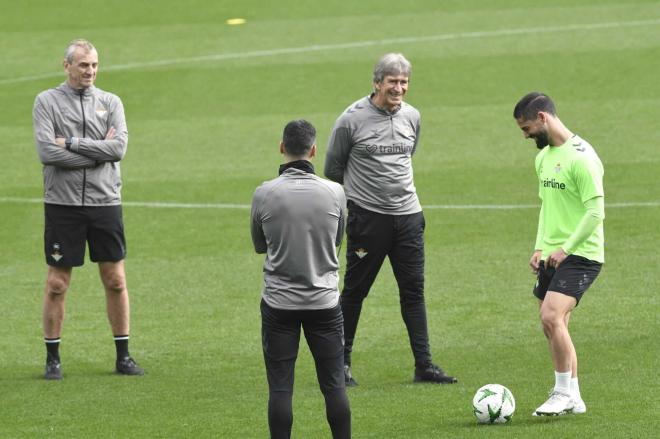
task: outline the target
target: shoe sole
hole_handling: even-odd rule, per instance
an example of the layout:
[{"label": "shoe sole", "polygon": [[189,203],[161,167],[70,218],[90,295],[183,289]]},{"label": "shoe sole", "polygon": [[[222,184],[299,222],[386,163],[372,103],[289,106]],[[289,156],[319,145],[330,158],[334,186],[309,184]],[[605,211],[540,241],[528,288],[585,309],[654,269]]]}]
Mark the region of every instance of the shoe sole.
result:
[{"label": "shoe sole", "polygon": [[533,412],[532,416],[545,416],[549,417],[556,416],[562,416],[567,414],[571,414],[573,413],[573,409],[569,409],[558,413],[540,412],[537,411]]},{"label": "shoe sole", "polygon": [[414,383],[420,383],[441,384],[446,384],[448,385],[457,383],[458,381],[459,380],[455,379],[451,381],[441,381],[427,380],[415,377],[413,380]]}]

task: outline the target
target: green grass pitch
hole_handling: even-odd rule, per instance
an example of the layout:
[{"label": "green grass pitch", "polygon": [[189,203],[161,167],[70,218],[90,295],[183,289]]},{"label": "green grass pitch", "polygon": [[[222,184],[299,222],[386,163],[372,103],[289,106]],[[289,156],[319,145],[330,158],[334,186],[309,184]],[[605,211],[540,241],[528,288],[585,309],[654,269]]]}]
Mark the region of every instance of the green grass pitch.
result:
[{"label": "green grass pitch", "polygon": [[[3,3],[0,14],[0,141],[3,158],[0,191],[0,437],[5,438],[203,438],[267,438],[267,388],[261,350],[259,309],[262,257],[253,253],[248,228],[248,205],[255,186],[276,175],[281,128],[291,119],[304,117],[316,124],[320,154],[315,163],[320,170],[332,122],[349,104],[369,92],[372,66],[385,51],[403,52],[414,64],[407,100],[422,112],[422,139],[414,160],[416,184],[427,218],[426,292],[432,349],[436,361],[461,380],[454,386],[412,385],[413,366],[391,270],[386,264],[365,304],[354,354],[354,373],[361,386],[349,390],[355,438],[528,438],[533,437],[634,438],[657,437],[660,384],[659,314],[660,172],[660,1],[643,0],[526,0],[294,1],[63,1],[32,0]],[[43,217],[41,172],[32,137],[31,110],[36,93],[62,82],[61,60],[66,42],[79,37],[89,38],[99,48],[101,65],[97,85],[123,97],[130,134],[129,150],[122,165],[128,246],[127,273],[132,309],[131,351],[148,373],[142,378],[113,376],[114,350],[96,266],[89,264],[74,271],[61,347],[65,380],[44,383],[41,307],[45,268],[42,249]],[[524,140],[511,115],[516,100],[531,90],[543,90],[555,99],[563,122],[594,145],[606,166],[606,262],[602,274],[573,315],[571,326],[580,361],[580,383],[588,414],[548,419],[530,417],[553,383],[551,364],[531,293],[533,278],[527,265],[535,234],[538,198],[533,167],[535,145]],[[293,436],[300,439],[330,437],[310,355],[303,341],[296,371]],[[476,389],[492,381],[507,386],[516,398],[517,412],[508,426],[479,426],[472,415],[471,400]],[[245,25],[228,26],[229,18],[245,18]]]}]

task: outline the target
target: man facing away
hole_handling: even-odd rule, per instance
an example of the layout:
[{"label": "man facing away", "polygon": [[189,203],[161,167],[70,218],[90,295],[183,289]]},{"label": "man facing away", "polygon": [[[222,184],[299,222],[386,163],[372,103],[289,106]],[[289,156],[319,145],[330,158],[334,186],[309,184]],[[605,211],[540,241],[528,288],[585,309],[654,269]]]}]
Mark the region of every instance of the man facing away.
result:
[{"label": "man facing away", "polygon": [[295,362],[297,357],[301,326],[315,362],[318,381],[325,399],[326,416],[334,438],[351,438],[351,415],[343,376],[343,320],[339,303],[337,247],[341,245],[344,229],[345,196],[341,185],[316,177],[311,160],[316,154],[316,129],[306,120],[295,120],[285,126],[280,149],[285,159],[279,170],[280,176],[259,186],[254,193],[251,214],[251,235],[256,253],[266,253],[264,264],[264,285],[261,304],[262,326],[262,344],[269,388],[268,419],[271,438],[289,438],[293,422],[292,401]]},{"label": "man facing away", "polygon": [[540,302],[540,317],[549,348],[555,372],[555,384],[548,400],[536,409],[533,415],[559,415],[570,412],[577,413],[587,412],[579,390],[577,354],[568,329],[570,316],[584,294],[598,276],[604,261],[604,241],[603,228],[604,212],[603,165],[591,145],[568,129],[557,116],[554,102],[545,94],[533,92],[524,96],[515,107],[513,115],[526,138],[533,138],[540,151],[536,157],[535,166],[538,177],[541,204],[535,248],[529,263],[537,278],[533,292]]},{"label": "man facing away", "polygon": [[402,54],[388,53],[378,61],[373,72],[373,93],[351,104],[337,120],[331,134],[325,164],[325,176],[345,186],[349,215],[347,226],[347,266],[341,299],[345,337],[345,379],[348,386],[358,385],[351,372],[351,354],[362,305],[386,257],[390,260],[399,290],[401,313],[406,326],[415,362],[414,381],[450,384],[457,381],[432,362],[429,341],[424,293],[424,237],[425,221],[413,181],[412,156],[417,148],[420,131],[420,113],[402,100],[408,89],[412,66]]},{"label": "man facing away", "polygon": [[91,261],[98,263],[101,280],[105,289],[107,312],[116,347],[116,372],[125,375],[142,375],[144,372],[129,355],[129,302],[124,265],[126,250],[120,194],[121,184],[119,162],[124,156],[127,148],[128,134],[122,102],[117,96],[94,87],[99,64],[97,49],[87,40],[74,40],[67,47],[63,64],[67,79],[57,87],[40,93],[34,102],[33,119],[37,153],[43,165],[45,213],[45,256],[48,267],[43,306],[43,329],[47,352],[45,379],[59,381],[62,377],[59,347],[65,312],[65,298],[70,285],[73,268],[84,264],[86,243],[89,247]]}]

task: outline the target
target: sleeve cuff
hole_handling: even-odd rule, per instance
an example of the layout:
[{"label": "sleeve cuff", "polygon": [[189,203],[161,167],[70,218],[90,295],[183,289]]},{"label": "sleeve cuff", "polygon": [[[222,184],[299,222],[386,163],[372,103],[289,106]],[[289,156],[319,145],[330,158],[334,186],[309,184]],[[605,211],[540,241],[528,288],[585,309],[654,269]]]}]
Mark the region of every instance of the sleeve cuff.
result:
[{"label": "sleeve cuff", "polygon": [[80,143],[80,139],[78,138],[73,137],[71,138],[70,139],[70,146],[68,149],[73,152],[77,152],[79,151]]}]

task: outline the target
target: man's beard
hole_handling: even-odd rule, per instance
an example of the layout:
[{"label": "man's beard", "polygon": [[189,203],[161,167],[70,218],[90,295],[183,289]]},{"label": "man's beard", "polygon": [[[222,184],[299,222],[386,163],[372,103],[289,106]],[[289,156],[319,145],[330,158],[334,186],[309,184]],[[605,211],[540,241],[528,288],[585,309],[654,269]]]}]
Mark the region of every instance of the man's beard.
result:
[{"label": "man's beard", "polygon": [[533,138],[536,143],[536,145],[538,149],[542,149],[547,146],[549,145],[549,140],[547,132],[540,132],[533,136]]}]

